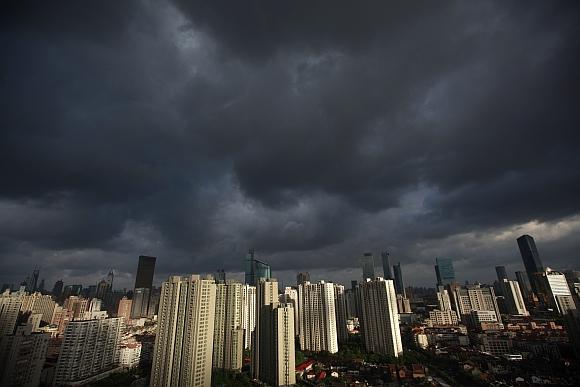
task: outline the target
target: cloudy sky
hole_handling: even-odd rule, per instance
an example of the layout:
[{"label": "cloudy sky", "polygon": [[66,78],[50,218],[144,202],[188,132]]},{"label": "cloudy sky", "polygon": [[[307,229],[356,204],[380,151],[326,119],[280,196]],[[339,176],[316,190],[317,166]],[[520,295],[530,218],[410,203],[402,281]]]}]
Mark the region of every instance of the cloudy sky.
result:
[{"label": "cloudy sky", "polygon": [[560,269],[580,267],[580,3],[576,1],[487,2],[213,1],[36,2],[16,0],[1,3],[0,23],[0,283],[18,283],[38,265],[50,289],[56,279],[90,285],[115,268],[117,287],[132,287],[138,254],[157,255],[157,283],[171,274],[212,272],[218,268],[239,274],[247,247],[255,246],[260,258],[272,264],[274,275],[289,283],[298,271],[309,270],[315,279],[346,281],[360,278],[359,257],[366,251],[390,250],[393,262],[401,261],[407,284],[433,286],[433,260],[440,255],[454,258],[458,280],[492,280],[496,264],[505,264],[510,272],[523,269],[515,238],[526,232],[534,236],[545,264]]}]

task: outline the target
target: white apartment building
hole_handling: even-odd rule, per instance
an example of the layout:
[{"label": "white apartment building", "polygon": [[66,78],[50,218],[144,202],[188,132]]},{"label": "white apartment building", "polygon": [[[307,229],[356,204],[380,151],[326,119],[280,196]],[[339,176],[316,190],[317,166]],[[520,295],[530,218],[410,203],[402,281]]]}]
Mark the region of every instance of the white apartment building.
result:
[{"label": "white apartment building", "polygon": [[105,319],[81,320],[74,320],[67,323],[55,373],[54,385],[58,386],[66,383],[79,382],[109,370],[117,366],[119,362],[119,348],[124,324],[122,318],[103,318]]},{"label": "white apartment building", "polygon": [[20,311],[24,294],[21,292],[17,292],[11,293],[9,289],[0,295],[0,336],[9,335],[13,334],[17,320],[19,311]]},{"label": "white apartment building", "polygon": [[157,326],[150,385],[154,387],[188,387],[211,386],[212,358],[216,299],[216,284],[212,278],[202,279],[198,274],[185,277],[172,276],[162,285]]},{"label": "white apartment building", "polygon": [[307,281],[298,286],[299,303],[300,307],[300,323],[299,336],[301,349],[315,352],[322,351],[327,351],[331,353],[338,353],[338,343],[336,323],[335,294],[334,284],[321,281],[318,283],[311,283]]},{"label": "white apartment building", "polygon": [[242,284],[234,282],[216,283],[216,301],[213,346],[213,368],[232,370],[241,370],[243,361],[243,338],[242,317],[243,299]]},{"label": "white apartment building", "polygon": [[248,349],[252,348],[252,339],[254,332],[256,324],[256,287],[248,284],[244,284],[242,288],[242,326],[244,337],[244,349]]},{"label": "white apartment building", "polygon": [[359,289],[362,313],[361,326],[365,344],[367,351],[382,354],[398,357],[403,351],[398,318],[396,294],[394,287],[393,280],[386,280],[380,277],[373,280],[367,279],[359,285]]}]

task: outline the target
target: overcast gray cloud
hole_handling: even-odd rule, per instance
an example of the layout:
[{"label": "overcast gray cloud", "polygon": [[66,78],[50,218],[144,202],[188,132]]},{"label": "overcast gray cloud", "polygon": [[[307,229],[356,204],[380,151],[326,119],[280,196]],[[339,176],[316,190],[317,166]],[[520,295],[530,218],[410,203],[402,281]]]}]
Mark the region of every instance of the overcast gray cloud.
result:
[{"label": "overcast gray cloud", "polygon": [[580,6],[575,2],[364,2],[248,2],[142,1],[82,3],[5,1],[0,16],[0,172],[0,282],[17,283],[39,264],[50,285],[54,280],[93,282],[115,267],[121,286],[131,287],[138,254],[158,255],[158,281],[172,273],[211,272],[218,268],[239,273],[246,249],[252,245],[286,283],[296,271],[311,270],[317,277],[345,281],[359,277],[358,258],[363,251],[391,250],[394,261],[401,260],[409,284],[430,285],[434,282],[432,264],[437,255],[453,256],[460,280],[491,280],[494,265],[503,263],[511,270],[522,269],[514,238],[527,231],[535,236],[547,266],[570,268],[577,260],[580,205],[580,70]]}]

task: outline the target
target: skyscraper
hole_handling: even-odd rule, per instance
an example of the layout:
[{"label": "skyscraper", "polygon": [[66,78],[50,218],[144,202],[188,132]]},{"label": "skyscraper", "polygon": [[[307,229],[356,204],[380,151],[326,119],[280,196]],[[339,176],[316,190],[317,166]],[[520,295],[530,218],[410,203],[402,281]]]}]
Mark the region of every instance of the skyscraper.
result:
[{"label": "skyscraper", "polygon": [[79,382],[115,367],[119,360],[119,346],[122,334],[123,322],[122,318],[104,318],[88,320],[72,320],[67,323],[55,373],[54,385],[61,385],[71,382]]},{"label": "skyscraper", "polygon": [[368,278],[374,279],[375,277],[374,264],[374,258],[372,254],[373,253],[368,252],[364,253],[362,259],[361,257],[362,273],[363,280],[367,279]]},{"label": "skyscraper", "polygon": [[198,386],[211,387],[211,381],[212,359],[216,297],[216,285],[213,279],[201,279],[199,275],[192,275],[187,277],[171,276],[162,286],[156,338],[155,342],[150,387],[169,386]]},{"label": "skyscraper", "polygon": [[525,316],[529,315],[525,305],[524,300],[518,282],[506,279],[500,280],[501,292],[504,297],[507,310],[509,314],[516,315],[521,315]]},{"label": "skyscraper", "polygon": [[242,284],[234,282],[216,283],[216,298],[214,331],[213,346],[213,368],[229,370],[241,370],[244,344],[243,342],[244,332],[242,325],[242,315],[243,299]]},{"label": "skyscraper", "polygon": [[436,262],[435,268],[437,279],[437,285],[443,286],[453,284],[455,283],[455,275],[452,258],[443,258],[437,257]]},{"label": "skyscraper", "polygon": [[535,274],[543,272],[544,268],[539,256],[539,254],[534,239],[529,235],[523,235],[516,239],[524,265],[527,273],[532,290],[534,293],[538,293],[539,287],[537,283]]},{"label": "skyscraper", "polygon": [[244,267],[245,271],[245,283],[256,287],[260,279],[266,279],[271,278],[271,269],[270,265],[255,258],[255,249],[251,248],[248,253],[245,259]]},{"label": "skyscraper", "polygon": [[153,285],[153,281],[154,273],[155,269],[156,257],[146,256],[139,256],[139,259],[135,284],[134,288],[146,288],[151,289]]},{"label": "skyscraper", "polygon": [[381,253],[382,263],[384,275],[385,279],[393,279],[393,277],[391,271],[390,261],[389,256],[390,254],[386,251],[382,252]]},{"label": "skyscraper", "polygon": [[303,284],[304,283],[308,281],[310,281],[310,276],[309,272],[299,272],[297,275],[297,285]]},{"label": "skyscraper", "polygon": [[360,296],[362,307],[362,312],[361,327],[364,339],[366,350],[370,352],[398,357],[403,351],[399,325],[399,319],[397,309],[397,298],[392,280],[386,280],[382,278],[377,278],[373,280],[368,279],[359,285]]},{"label": "skyscraper", "polygon": [[529,279],[526,272],[524,271],[516,271],[515,273],[517,282],[518,282],[520,289],[521,292],[525,300],[530,300],[530,299],[532,295],[532,291]]},{"label": "skyscraper", "polygon": [[492,312],[495,316],[495,320],[498,324],[502,324],[501,316],[493,287],[482,287],[479,285],[470,285],[462,288],[456,288],[454,300],[456,303],[455,307],[464,323],[467,324],[471,323],[473,311],[484,312]]},{"label": "skyscraper", "polygon": [[497,276],[499,282],[501,282],[505,279],[507,280],[508,278],[505,266],[496,266],[495,268]]},{"label": "skyscraper", "polygon": [[62,295],[64,285],[62,280],[57,280],[59,281],[56,281],[54,286],[52,292],[53,297],[58,298]]},{"label": "skyscraper", "polygon": [[255,378],[273,386],[285,386],[295,384],[295,351],[294,308],[289,304],[278,303],[278,282],[274,279],[267,279],[261,278],[256,289],[256,323],[255,336],[253,343],[252,373]]},{"label": "skyscraper", "polygon": [[321,281],[317,283],[306,282],[300,285],[298,290],[300,310],[299,314],[300,318],[300,326],[299,333],[301,349],[315,352],[324,351],[334,353],[338,352],[338,345],[335,302],[335,293],[334,284]]},{"label": "skyscraper", "polygon": [[131,318],[135,319],[143,317],[148,317],[149,303],[153,286],[153,280],[155,268],[156,257],[146,256],[139,256],[138,268],[135,283],[132,306]]},{"label": "skyscraper", "polygon": [[545,303],[552,308],[558,313],[565,316],[569,310],[575,310],[576,308],[572,295],[564,274],[556,271],[547,270],[547,271],[538,277],[539,293],[543,295]]},{"label": "skyscraper", "polygon": [[399,294],[406,298],[406,293],[404,285],[402,271],[400,262],[393,266],[394,279],[394,283],[396,294]]},{"label": "skyscraper", "polygon": [[[298,337],[299,334],[300,316],[299,298],[298,289],[293,287],[285,287],[284,293],[280,298],[280,302],[285,303],[291,304],[294,309],[294,314],[295,320],[294,324],[295,328],[295,333]],[[307,281],[303,282],[304,283]]]}]

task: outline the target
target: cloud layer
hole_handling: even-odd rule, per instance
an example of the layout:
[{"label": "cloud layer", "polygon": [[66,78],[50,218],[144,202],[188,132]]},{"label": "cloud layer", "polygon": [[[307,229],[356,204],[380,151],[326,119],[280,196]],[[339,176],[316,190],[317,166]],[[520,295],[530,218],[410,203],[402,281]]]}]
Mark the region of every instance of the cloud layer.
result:
[{"label": "cloud layer", "polygon": [[363,251],[389,249],[407,268],[407,284],[432,285],[432,263],[436,255],[454,256],[461,279],[491,280],[495,264],[504,263],[512,270],[522,269],[514,238],[521,232],[533,232],[548,266],[571,267],[577,259],[580,204],[580,70],[580,6],[574,2],[530,2],[524,7],[497,1],[483,4],[412,2],[358,5],[351,2],[317,2],[307,6],[294,2],[124,2],[120,4],[33,4],[15,0],[5,4],[1,15],[0,110],[0,282],[17,283],[38,265],[48,280],[95,282],[112,267],[119,273],[120,285],[130,287],[138,254],[158,255],[158,281],[172,273],[211,272],[218,268],[238,272],[246,249],[253,245],[287,282],[295,271],[309,270],[342,281],[358,277],[358,258]]}]

